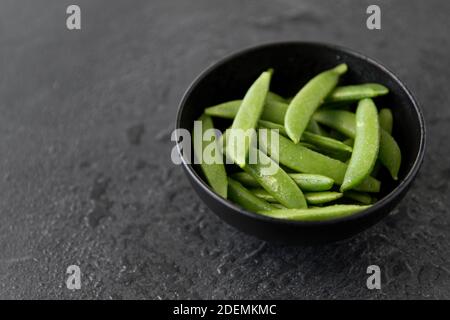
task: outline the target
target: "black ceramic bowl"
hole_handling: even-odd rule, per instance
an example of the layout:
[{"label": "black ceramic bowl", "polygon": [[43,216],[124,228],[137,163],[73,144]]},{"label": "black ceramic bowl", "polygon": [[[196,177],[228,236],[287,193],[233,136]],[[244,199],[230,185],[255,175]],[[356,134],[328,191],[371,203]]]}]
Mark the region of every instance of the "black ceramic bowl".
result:
[{"label": "black ceramic bowl", "polygon": [[[394,117],[394,136],[402,151],[402,164],[398,181],[394,182],[387,176],[381,177],[382,185],[379,201],[368,209],[352,216],[321,222],[302,222],[281,220],[263,216],[246,210],[216,195],[207,185],[199,167],[188,163],[183,158],[183,167],[192,185],[202,200],[221,218],[238,229],[265,240],[294,244],[326,242],[339,240],[350,237],[373,225],[388,214],[403,197],[413,181],[421,165],[424,154],[425,142],[425,128],[422,113],[415,99],[402,82],[391,72],[379,63],[369,58],[345,48],[319,43],[290,42],[268,44],[244,50],[227,57],[205,70],[191,85],[182,99],[177,116],[176,127],[192,131],[194,121],[202,114],[204,108],[225,101],[242,98],[249,87],[262,71],[272,68],[275,70],[271,84],[271,90],[287,97],[292,96],[313,76],[340,63],[346,62],[350,70],[341,78],[341,84],[358,84],[368,82],[378,82],[390,88],[389,95],[376,99],[377,105],[391,107]],[[215,119],[215,126],[224,129],[225,122]]]}]

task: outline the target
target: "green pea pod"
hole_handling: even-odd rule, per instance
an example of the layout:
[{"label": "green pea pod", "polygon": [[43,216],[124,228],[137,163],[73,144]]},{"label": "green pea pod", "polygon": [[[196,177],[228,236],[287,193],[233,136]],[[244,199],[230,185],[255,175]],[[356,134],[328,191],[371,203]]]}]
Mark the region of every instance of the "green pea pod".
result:
[{"label": "green pea pod", "polygon": [[318,153],[320,153],[333,159],[338,160],[346,164],[349,159],[351,154],[347,152],[346,152],[327,150],[323,148],[318,147],[315,145],[310,144],[302,142],[299,143],[299,144],[309,149]]},{"label": "green pea pod", "polygon": [[[271,157],[283,165],[298,172],[323,175],[332,178],[338,185],[342,184],[347,169],[347,165],[340,161],[336,160],[317,152],[311,150],[305,147],[300,144],[296,144],[281,135],[277,134],[274,132],[266,137],[262,136],[259,142],[260,147],[271,155]],[[380,182],[373,177],[369,176],[359,185],[354,189],[356,190],[370,192],[379,192],[380,188]],[[271,137],[278,139],[278,150],[272,150]]]},{"label": "green pea pod", "polygon": [[[264,109],[261,115],[261,119],[264,120],[279,124],[284,124],[284,119],[288,106],[286,103],[281,102],[267,99],[265,103]],[[209,107],[204,110],[204,113],[211,116],[228,119],[234,119],[237,113],[242,102],[242,100],[233,100]]]},{"label": "green pea pod", "polygon": [[346,136],[340,132],[339,132],[335,130],[331,129],[329,134],[328,136],[333,139],[340,141],[345,141],[343,140],[347,139],[347,136]]},{"label": "green pea pod", "polygon": [[[355,114],[346,111],[332,110],[318,111],[314,116],[314,119],[320,123],[330,127],[342,133],[351,138],[355,138],[356,130],[355,122],[356,124]],[[390,134],[383,129],[380,129],[380,145],[378,158],[383,165],[388,169],[393,179],[398,180],[398,174],[401,164],[401,151],[397,143]]]},{"label": "green pea pod", "polygon": [[237,113],[242,102],[242,100],[234,100],[226,102],[217,105],[206,108],[204,111],[205,114],[210,116],[229,119],[234,119]]},{"label": "green pea pod", "polygon": [[382,85],[377,83],[364,83],[366,84],[352,85],[336,87],[326,99],[326,102],[337,102],[358,101],[365,98],[371,98],[379,96],[386,95],[389,91],[389,89]]},{"label": "green pea pod", "polygon": [[343,143],[351,147],[353,147],[354,141],[352,138],[347,138],[347,139],[343,141]]},{"label": "green pea pod", "polygon": [[264,189],[260,188],[255,188],[249,190],[252,194],[258,198],[270,203],[270,202],[275,203],[279,202],[270,194]]},{"label": "green pea pod", "polygon": [[267,100],[270,100],[278,102],[287,103],[289,102],[286,99],[279,95],[273,92],[269,91],[267,95]]},{"label": "green pea pod", "polygon": [[[195,130],[193,131],[194,151],[197,158],[202,160],[200,164],[202,170],[208,183],[214,191],[224,198],[227,198],[227,177],[225,169],[223,162],[222,163],[218,162],[207,164],[203,159],[203,153],[205,149],[211,142],[207,141],[203,141],[202,137],[197,135],[202,133],[200,133]],[[203,132],[209,129],[214,129],[212,119],[208,116],[203,114],[199,119],[202,123]],[[199,145],[194,142],[198,140],[202,142]],[[213,142],[217,144],[217,139]]]},{"label": "green pea pod", "polygon": [[327,132],[313,119],[312,118],[309,122],[307,127],[306,130],[312,133],[313,133],[326,137],[328,136]]},{"label": "green pea pod", "polygon": [[382,129],[380,136],[380,142],[379,159],[382,164],[388,169],[391,175],[394,180],[398,180],[398,174],[401,164],[401,151],[398,145],[391,135]]},{"label": "green pea pod", "polygon": [[314,174],[294,173],[290,173],[289,175],[299,186],[303,191],[325,191],[331,189],[334,183],[334,180],[326,176]]},{"label": "green pea pod", "polygon": [[261,119],[269,121],[280,124],[284,124],[285,115],[287,111],[288,107],[288,104],[281,102],[271,100],[267,100],[262,114]]},{"label": "green pea pod", "polygon": [[269,210],[273,208],[269,203],[257,197],[251,192],[244,187],[238,182],[228,177],[228,195],[230,200],[241,206],[245,209],[250,211]]},{"label": "green pea pod", "polygon": [[339,110],[320,110],[314,114],[313,118],[319,123],[324,125],[339,132],[350,138],[355,139],[355,114],[351,112],[347,111]]},{"label": "green pea pod", "polygon": [[387,133],[392,134],[393,124],[393,115],[390,109],[384,108],[379,111],[379,116],[378,114],[379,119],[380,127],[384,129]]},{"label": "green pea pod", "polygon": [[[386,131],[387,133],[392,134],[393,122],[393,116],[391,110],[386,108],[380,110],[378,115],[380,127]],[[379,171],[381,167],[380,161],[378,160],[375,165],[374,169],[372,171],[371,175],[376,176],[377,176]]]},{"label": "green pea pod", "polygon": [[343,195],[343,194],[339,192],[327,191],[325,192],[317,192],[305,193],[305,197],[308,203],[309,204],[314,205],[326,203],[334,201],[340,199]]},{"label": "green pea pod", "polygon": [[329,150],[322,148],[321,149],[315,150],[313,151],[316,151],[325,155],[329,157],[340,161],[347,164],[351,156],[351,153],[341,151]]},{"label": "green pea pod", "polygon": [[[322,150],[340,153],[352,153],[352,147],[347,145],[340,141],[332,138],[326,137],[320,135],[305,131],[300,140],[305,142],[309,145],[315,146],[314,150],[322,151]],[[257,123],[259,128],[270,129],[275,129],[279,131],[279,133],[287,137],[286,131],[283,125],[277,124],[269,121],[261,120]]]},{"label": "green pea pod", "polygon": [[347,70],[347,64],[341,64],[334,68],[323,72],[313,78],[301,89],[290,103],[286,112],[284,124],[288,135],[294,143],[298,143],[312,116],[315,111],[334,88],[338,82],[340,75],[344,74]]},{"label": "green pea pod", "polygon": [[331,158],[336,159],[340,161],[345,163],[350,157],[351,155],[352,154],[347,151],[337,150],[317,145],[319,144],[313,144],[301,141],[299,144],[309,149],[317,152],[327,156]]},{"label": "green pea pod", "polygon": [[[262,73],[258,79],[254,82],[247,92],[233,121],[231,128],[234,133],[238,129],[245,133],[256,128],[257,123],[263,111],[267,93],[269,89],[271,75],[271,71],[267,71]],[[227,140],[227,153],[234,162],[241,167],[245,166],[249,148],[251,143],[251,141],[240,136],[239,143],[243,143],[243,148],[235,148],[236,139]]]},{"label": "green pea pod", "polygon": [[[259,150],[257,150],[258,156],[258,162],[255,164],[249,163],[244,167],[244,171],[250,175],[270,194],[280,203],[288,208],[307,208],[306,201],[302,192],[297,185],[284,170],[279,167],[278,164],[271,159],[265,154]],[[271,167],[273,171],[270,175],[264,172],[270,167]]]},{"label": "green pea pod", "polygon": [[259,213],[270,217],[282,219],[301,221],[321,221],[335,219],[352,215],[356,213],[366,209],[371,206],[351,205],[333,205],[331,206],[327,206],[314,208],[302,209],[277,209],[271,210],[259,211]]},{"label": "green pea pod", "polygon": [[255,180],[252,176],[245,172],[238,172],[231,175],[231,177],[237,181],[238,181],[247,187],[254,187],[252,188],[260,187],[259,183]]},{"label": "green pea pod", "polygon": [[[331,189],[334,183],[334,180],[328,177],[320,175],[312,174],[291,173],[287,174],[295,181],[302,191],[325,191]],[[233,173],[232,177],[246,186],[255,188],[260,187],[259,183],[251,176],[244,172]]]},{"label": "green pea pod", "polygon": [[369,176],[372,171],[378,156],[380,141],[380,134],[377,109],[371,98],[360,100],[356,112],[356,133],[353,150],[343,182],[341,186],[341,191],[346,191],[352,189],[360,184],[363,180]]},{"label": "green pea pod", "polygon": [[[343,194],[338,192],[328,191],[323,192],[315,192],[305,193],[304,195],[308,204],[316,205],[317,204],[321,204],[337,200],[343,196]],[[256,188],[250,190],[255,196],[268,202],[277,202],[277,200],[265,190],[260,188]]]},{"label": "green pea pod", "polygon": [[301,140],[315,145],[319,147],[327,150],[347,152],[350,153],[352,152],[352,147],[349,146],[338,140],[332,138],[320,136],[320,135],[315,134],[307,132],[304,132],[302,135]]},{"label": "green pea pod", "polygon": [[321,152],[321,149],[315,145],[308,143],[304,142],[300,142],[299,145],[302,145],[304,147],[317,152]]},{"label": "green pea pod", "polygon": [[344,197],[350,199],[354,200],[363,204],[364,204],[368,205],[373,203],[374,202],[372,197],[370,194],[362,192],[352,191],[354,190],[350,190],[345,192],[344,193]]},{"label": "green pea pod", "polygon": [[274,129],[279,131],[279,133],[284,134],[282,135],[287,136],[287,134],[283,125],[268,121],[264,120],[259,120],[258,125],[259,128],[268,129]]}]

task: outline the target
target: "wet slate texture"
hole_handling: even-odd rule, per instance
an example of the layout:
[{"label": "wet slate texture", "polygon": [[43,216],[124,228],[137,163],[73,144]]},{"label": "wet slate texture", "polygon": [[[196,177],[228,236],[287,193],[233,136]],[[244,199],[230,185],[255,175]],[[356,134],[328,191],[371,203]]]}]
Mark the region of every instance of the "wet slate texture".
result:
[{"label": "wet slate texture", "polygon": [[[65,29],[66,7],[74,1],[22,1],[4,0],[0,5],[0,298],[68,299],[91,298],[97,299],[266,298],[290,299],[379,298],[450,298],[450,229],[449,202],[450,154],[448,136],[450,117],[448,84],[450,80],[449,1],[331,1],[260,0],[228,1],[195,0],[191,1],[76,1],[82,8],[82,31],[69,31]],[[428,128],[428,146],[424,164],[414,186],[404,200],[390,216],[371,229],[349,240],[333,244],[310,247],[291,247],[265,243],[234,230],[216,217],[199,199],[191,188],[180,167],[171,164],[170,156],[173,145],[170,139],[179,100],[190,82],[209,64],[238,49],[275,40],[305,40],[331,42],[356,49],[383,62],[400,76],[415,94],[423,106]],[[382,31],[370,31],[365,28],[366,9],[369,4],[379,4],[382,9]],[[382,291],[366,289],[366,267],[372,264],[380,265],[382,272]],[[79,264],[82,274],[82,290],[71,291],[66,288],[66,267]]]}]

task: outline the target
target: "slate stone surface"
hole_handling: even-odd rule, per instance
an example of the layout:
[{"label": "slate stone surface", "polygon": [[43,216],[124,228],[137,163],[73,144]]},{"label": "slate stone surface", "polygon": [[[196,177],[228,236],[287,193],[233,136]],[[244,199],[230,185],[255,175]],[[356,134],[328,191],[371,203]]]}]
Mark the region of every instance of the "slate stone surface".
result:
[{"label": "slate stone surface", "polygon": [[[143,1],[30,1],[4,0],[0,7],[0,298],[100,298],[104,299],[255,298],[307,299],[328,298],[450,298],[449,134],[450,26],[448,1],[348,1],[245,0],[241,1]],[[428,127],[428,146],[424,164],[415,184],[404,200],[390,216],[371,229],[349,240],[334,244],[309,247],[293,247],[268,244],[236,231],[217,218],[199,199],[191,188],[180,167],[171,164],[170,155],[173,145],[170,140],[178,102],[191,81],[208,65],[230,53],[245,47],[277,40],[306,40],[330,42],[354,48],[384,63],[403,79],[422,104]],[[65,27],[66,7],[74,2],[82,8],[82,31],[68,31]],[[365,26],[367,5],[376,3],[382,7],[382,31],[368,31]],[[366,267],[372,264],[380,265],[383,274],[382,291],[371,291],[366,288]],[[66,268],[73,264],[80,265],[82,273],[82,290],[71,291],[66,288]]]}]

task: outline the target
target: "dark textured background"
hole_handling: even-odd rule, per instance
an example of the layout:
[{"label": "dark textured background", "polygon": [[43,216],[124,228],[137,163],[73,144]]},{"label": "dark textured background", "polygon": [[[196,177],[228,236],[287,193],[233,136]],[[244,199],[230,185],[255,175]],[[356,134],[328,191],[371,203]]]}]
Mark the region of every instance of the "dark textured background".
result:
[{"label": "dark textured background", "polygon": [[[449,133],[450,116],[449,95],[450,72],[449,1],[295,1],[254,0],[226,1],[80,1],[34,1],[0,0],[0,298],[153,298],[450,298]],[[232,229],[210,212],[192,190],[181,169],[170,163],[171,142],[170,137],[179,100],[191,81],[209,64],[238,49],[273,40],[308,40],[330,42],[354,48],[384,63],[402,78],[422,104],[428,127],[428,146],[424,165],[411,191],[391,216],[357,237],[340,243],[311,247],[288,247],[265,243]],[[367,4],[380,3],[382,10],[382,31],[368,31],[365,26]],[[383,275],[382,291],[370,291],[365,287],[366,267],[371,264],[380,265]],[[67,31],[65,8],[72,3],[80,4],[82,11],[82,31]],[[65,269],[72,264],[80,265],[82,272],[82,290],[72,292],[65,288]]]}]

